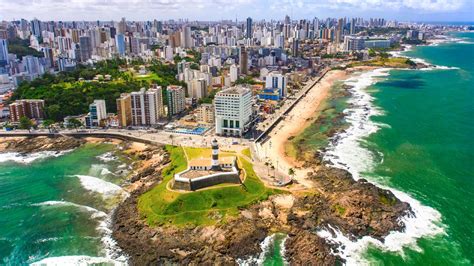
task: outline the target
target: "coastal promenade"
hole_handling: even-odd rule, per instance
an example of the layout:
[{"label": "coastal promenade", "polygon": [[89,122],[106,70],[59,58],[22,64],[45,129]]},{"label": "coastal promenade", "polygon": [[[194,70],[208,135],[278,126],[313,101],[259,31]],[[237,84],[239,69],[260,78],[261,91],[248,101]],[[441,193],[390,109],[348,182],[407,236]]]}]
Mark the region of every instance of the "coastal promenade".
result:
[{"label": "coastal promenade", "polygon": [[[224,137],[214,136],[188,135],[184,134],[172,133],[160,130],[159,131],[139,130],[120,130],[110,129],[106,130],[100,129],[95,130],[62,130],[58,132],[51,133],[46,130],[31,130],[33,131],[22,130],[6,131],[0,132],[0,137],[38,137],[40,136],[55,137],[63,136],[78,137],[113,138],[155,145],[177,145],[187,147],[208,147],[213,139],[217,139],[223,149],[232,149],[236,146],[233,139]],[[238,146],[248,146],[248,140],[242,139],[238,139]]]},{"label": "coastal promenade", "polygon": [[299,94],[296,99],[289,104],[286,108],[274,117],[269,126],[265,128],[263,132],[255,139],[255,143],[264,142],[267,140],[267,136],[290,111],[296,106],[301,99],[305,97],[308,93],[317,83],[321,81],[321,79],[331,70],[327,69],[324,69],[321,75],[315,80],[311,83],[305,86],[305,87]]}]

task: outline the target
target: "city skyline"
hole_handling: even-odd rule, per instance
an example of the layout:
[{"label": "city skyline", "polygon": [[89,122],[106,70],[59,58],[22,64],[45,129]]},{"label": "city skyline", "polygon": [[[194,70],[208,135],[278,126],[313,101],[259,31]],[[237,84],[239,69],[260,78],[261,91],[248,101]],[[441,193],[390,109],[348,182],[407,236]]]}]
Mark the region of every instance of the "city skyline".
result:
[{"label": "city skyline", "polygon": [[307,1],[300,0],[260,1],[240,0],[229,2],[225,2],[221,0],[180,0],[174,1],[164,0],[150,1],[98,0],[54,1],[50,0],[28,1],[21,0],[13,2],[5,0],[0,0],[1,9],[0,14],[0,20],[26,19],[55,20],[69,21],[76,20],[118,20],[122,17],[127,17],[127,19],[140,21],[156,19],[163,20],[171,19],[210,20],[214,21],[223,19],[244,21],[249,16],[256,20],[265,19],[281,19],[286,15],[290,15],[294,19],[317,17],[321,18],[330,17],[384,17],[391,20],[408,21],[458,21],[469,22],[474,21],[474,2],[465,0],[341,0]]}]

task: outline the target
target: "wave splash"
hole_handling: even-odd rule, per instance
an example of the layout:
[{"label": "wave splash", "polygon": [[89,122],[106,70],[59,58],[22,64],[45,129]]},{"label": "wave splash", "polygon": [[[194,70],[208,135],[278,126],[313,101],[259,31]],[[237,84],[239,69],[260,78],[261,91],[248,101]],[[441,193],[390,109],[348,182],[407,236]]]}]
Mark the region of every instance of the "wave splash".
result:
[{"label": "wave splash", "polygon": [[63,155],[73,150],[66,150],[64,151],[44,151],[27,154],[17,153],[19,152],[14,152],[0,153],[0,163],[11,161],[18,163],[27,164],[29,164],[35,161],[52,157],[58,157]]},{"label": "wave splash", "polygon": [[[421,71],[442,70],[458,70],[461,68],[457,67],[444,66],[438,65],[434,65],[421,58],[417,58],[408,56],[404,53],[411,50],[412,50],[413,45],[404,45],[405,49],[404,51],[392,51],[388,53],[395,57],[400,57],[407,58],[416,63],[427,65],[429,67],[417,69]],[[432,43],[434,44],[430,44],[430,46],[436,46],[440,43]]]},{"label": "wave splash", "polygon": [[106,181],[96,177],[85,175],[75,175],[75,177],[79,178],[80,181],[82,186],[87,190],[99,193],[103,195],[105,197],[111,197],[119,195],[128,195],[128,193],[124,191],[121,187],[115,184]]},{"label": "wave splash", "polygon": [[[336,167],[341,168],[350,172],[355,180],[362,178],[361,173],[369,171],[375,166],[377,156],[361,145],[366,137],[376,132],[386,125],[372,121],[370,117],[376,115],[382,115],[383,111],[372,104],[374,98],[364,90],[369,86],[377,82],[382,78],[388,76],[389,69],[377,69],[346,80],[345,84],[353,86],[351,90],[353,96],[349,102],[351,107],[345,111],[346,121],[351,125],[347,130],[336,135],[323,156],[323,160]],[[394,195],[402,201],[409,203],[414,213],[400,218],[406,225],[404,232],[391,232],[382,242],[369,236],[364,237],[356,241],[352,241],[335,228],[329,228],[333,230],[322,229],[318,231],[318,235],[333,243],[339,244],[335,253],[345,259],[348,265],[369,263],[362,256],[363,252],[369,245],[373,245],[383,250],[399,253],[403,255],[403,247],[409,247],[420,252],[416,239],[423,237],[432,236],[445,233],[444,228],[441,224],[441,214],[433,208],[424,206],[408,194],[381,184],[379,181],[374,183],[381,188],[390,190]],[[370,179],[364,176],[363,178]]]},{"label": "wave splash", "polygon": [[79,256],[63,256],[59,257],[54,257],[46,258],[29,265],[36,266],[42,266],[46,265],[51,266],[55,265],[67,266],[90,265],[104,264],[107,265],[127,265],[127,263],[107,258],[103,257]]}]

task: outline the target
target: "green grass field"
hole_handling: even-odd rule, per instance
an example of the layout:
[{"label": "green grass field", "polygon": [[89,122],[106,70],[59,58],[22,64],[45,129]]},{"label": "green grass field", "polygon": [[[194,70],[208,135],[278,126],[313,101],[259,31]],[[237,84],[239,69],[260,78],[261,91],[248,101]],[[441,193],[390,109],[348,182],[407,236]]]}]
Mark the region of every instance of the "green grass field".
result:
[{"label": "green grass field", "polygon": [[151,82],[155,81],[158,82],[162,81],[162,78],[157,75],[156,73],[150,72],[149,74],[143,75],[135,74],[134,78],[137,80],[149,81]]},{"label": "green grass field", "polygon": [[[250,205],[259,201],[267,199],[270,195],[282,192],[274,189],[266,188],[256,175],[253,169],[252,164],[243,158],[239,158],[239,167],[244,170],[246,174],[246,178],[242,186],[225,186],[221,185],[213,188],[194,192],[184,193],[180,193],[168,190],[166,186],[175,173],[186,169],[187,165],[186,156],[182,147],[168,146],[166,148],[171,155],[171,163],[162,172],[163,178],[163,182],[144,194],[139,198],[138,207],[141,217],[145,219],[151,226],[162,225],[174,225],[178,226],[199,225],[210,225],[221,222],[225,222],[227,217],[235,216],[239,213],[239,209]],[[185,148],[189,159],[210,156],[211,149]]]}]

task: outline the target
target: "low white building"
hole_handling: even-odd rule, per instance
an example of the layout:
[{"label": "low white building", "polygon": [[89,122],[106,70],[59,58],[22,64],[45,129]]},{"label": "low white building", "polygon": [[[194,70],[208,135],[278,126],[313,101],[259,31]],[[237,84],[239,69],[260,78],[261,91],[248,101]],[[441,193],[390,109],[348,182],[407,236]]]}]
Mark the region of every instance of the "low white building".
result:
[{"label": "low white building", "polygon": [[248,128],[251,121],[252,111],[252,94],[250,89],[242,86],[236,86],[221,91],[216,94],[214,101],[215,114],[216,134],[227,136],[242,136]]}]

